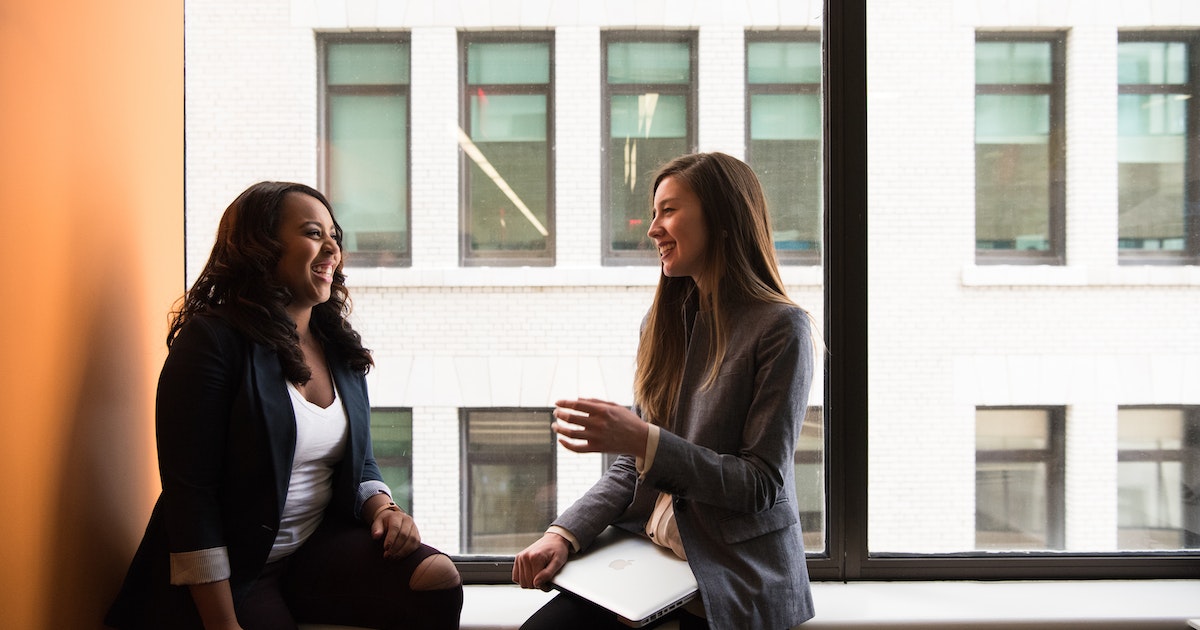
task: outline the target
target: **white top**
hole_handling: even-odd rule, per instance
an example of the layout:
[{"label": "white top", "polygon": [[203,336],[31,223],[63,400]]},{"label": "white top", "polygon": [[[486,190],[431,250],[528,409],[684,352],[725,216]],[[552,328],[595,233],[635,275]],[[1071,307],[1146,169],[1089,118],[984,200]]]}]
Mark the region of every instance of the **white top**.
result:
[{"label": "white top", "polygon": [[289,381],[288,388],[295,415],[297,438],[290,480],[279,530],[268,558],[269,562],[288,556],[300,547],[320,524],[324,510],[331,498],[333,469],[343,456],[348,437],[348,417],[335,388],[333,401],[328,408],[323,408],[305,399],[296,386]]}]

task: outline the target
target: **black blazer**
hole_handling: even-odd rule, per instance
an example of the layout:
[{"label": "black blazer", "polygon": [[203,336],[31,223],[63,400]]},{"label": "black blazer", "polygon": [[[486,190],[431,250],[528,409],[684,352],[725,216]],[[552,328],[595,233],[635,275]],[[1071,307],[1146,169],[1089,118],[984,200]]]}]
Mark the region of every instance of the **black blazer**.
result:
[{"label": "black blazer", "polygon": [[[190,320],[175,338],[159,378],[156,407],[156,429],[162,490],[121,590],[105,621],[117,628],[199,628],[199,618],[186,586],[170,586],[169,554],[222,547],[228,550],[231,573],[230,581],[235,601],[241,598],[264,567],[278,529],[289,482],[296,439],[295,418],[282,367],[274,350],[249,340],[217,316],[202,315]],[[331,372],[349,420],[348,444],[333,477],[333,494],[324,518],[354,521],[358,486],[365,480],[382,480],[373,455],[369,430],[370,412],[365,376],[350,369],[332,350],[327,349]]]}]

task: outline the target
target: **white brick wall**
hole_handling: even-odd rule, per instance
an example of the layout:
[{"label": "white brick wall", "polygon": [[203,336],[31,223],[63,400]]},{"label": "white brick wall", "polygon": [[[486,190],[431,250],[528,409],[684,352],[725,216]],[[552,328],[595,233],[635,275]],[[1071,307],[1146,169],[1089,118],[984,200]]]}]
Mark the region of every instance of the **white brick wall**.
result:
[{"label": "white brick wall", "polygon": [[[1123,27],[1200,27],[1200,3],[1179,0],[1068,2],[1064,0],[928,0],[921,3],[871,2],[869,14],[869,74],[870,362],[862,368],[870,381],[870,547],[872,551],[956,552],[974,546],[974,419],[977,405],[1053,405],[1067,408],[1067,545],[1072,550],[1110,550],[1116,545],[1115,422],[1117,405],[1200,404],[1200,328],[1184,322],[1200,308],[1200,267],[1119,267],[1116,252],[1115,33]],[[659,274],[654,267],[601,267],[600,33],[607,28],[685,28],[698,30],[699,143],[703,149],[745,154],[743,29],[820,28],[820,0],[679,1],[657,0],[560,1],[198,0],[185,5],[187,49],[187,261],[191,279],[206,259],[220,214],[237,193],[258,179],[289,179],[316,184],[319,152],[314,31],[402,30],[412,34],[412,268],[350,268],[356,324],[378,363],[369,377],[373,404],[414,409],[414,509],[426,540],[453,553],[460,548],[459,406],[550,406],[557,397],[588,395],[629,403],[637,329]],[[555,266],[550,268],[459,268],[457,34],[460,29],[552,28],[555,33]],[[1067,264],[1058,268],[974,265],[974,37],[977,28],[1067,30]],[[559,450],[557,497],[562,508],[584,491],[599,472],[600,459]],[[821,269],[785,268],[790,294],[822,321]],[[823,383],[818,378],[811,401],[820,405]]]}]

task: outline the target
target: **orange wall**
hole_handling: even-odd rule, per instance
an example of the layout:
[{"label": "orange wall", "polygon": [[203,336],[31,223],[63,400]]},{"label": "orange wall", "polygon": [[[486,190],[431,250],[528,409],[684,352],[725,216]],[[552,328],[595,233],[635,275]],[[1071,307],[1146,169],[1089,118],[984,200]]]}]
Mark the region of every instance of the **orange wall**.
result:
[{"label": "orange wall", "polygon": [[0,7],[0,396],[0,629],[96,628],[136,545],[158,487],[153,446],[153,390],[164,352],[166,312],[183,289],[183,0],[116,0],[63,3],[40,0],[4,0]]}]

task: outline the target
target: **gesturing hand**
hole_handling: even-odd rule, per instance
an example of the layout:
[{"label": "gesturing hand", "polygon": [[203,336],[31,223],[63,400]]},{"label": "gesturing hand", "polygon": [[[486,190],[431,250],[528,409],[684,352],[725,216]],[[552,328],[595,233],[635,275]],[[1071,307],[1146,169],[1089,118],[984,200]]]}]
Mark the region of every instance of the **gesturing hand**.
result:
[{"label": "gesturing hand", "polygon": [[648,425],[628,408],[611,402],[587,398],[574,400],[559,400],[553,413],[557,421],[551,427],[561,436],[559,442],[568,449],[577,452],[598,452],[635,455],[642,458],[645,454]]}]

